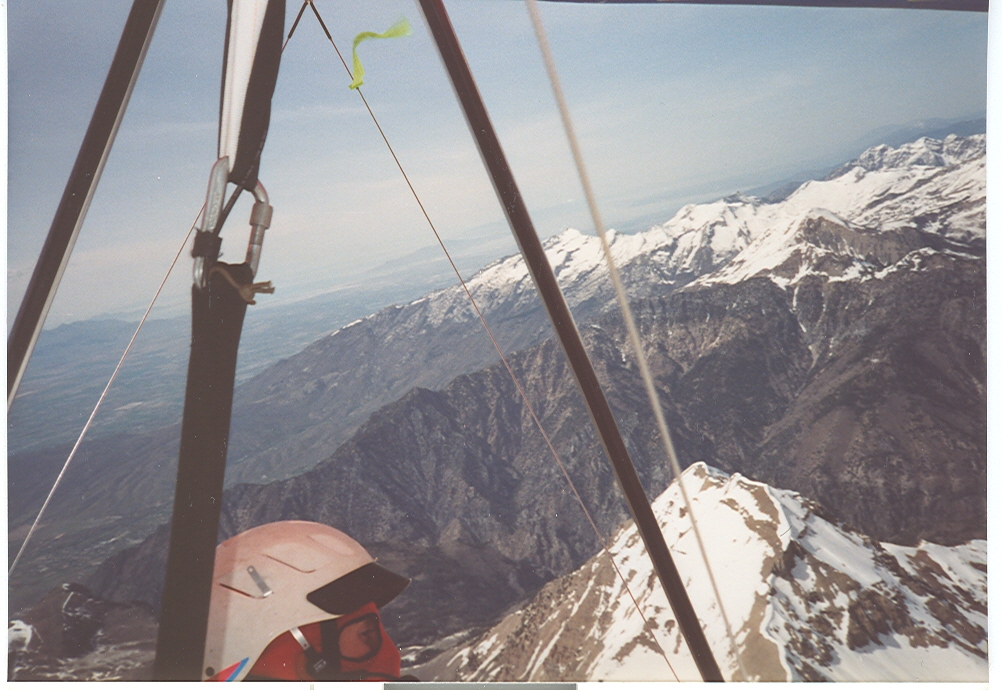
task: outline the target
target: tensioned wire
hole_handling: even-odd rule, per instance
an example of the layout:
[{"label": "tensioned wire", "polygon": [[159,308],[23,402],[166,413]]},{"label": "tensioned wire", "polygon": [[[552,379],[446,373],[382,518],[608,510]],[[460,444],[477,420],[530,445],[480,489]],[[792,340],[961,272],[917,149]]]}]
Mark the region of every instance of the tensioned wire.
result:
[{"label": "tensioned wire", "polygon": [[[473,296],[424,206],[390,143],[360,88],[356,88],[358,93],[427,222],[461,284],[471,304],[514,384],[528,411],[596,535],[604,552],[608,557],[618,577],[626,590],[646,629],[675,679],[679,680],[664,648],[654,633],[649,620],[644,614],[606,543],[606,541],[589,511],[554,446],[536,414],[514,372],[495,338]],[[348,66],[312,0],[304,0],[304,8],[308,3],[316,16],[326,36],[335,50],[348,75],[352,77],[352,71]]]},{"label": "tensioned wire", "polygon": [[682,472],[666,421],[661,406],[659,398],[622,281],[615,263],[576,136],[536,0],[525,0],[543,57],[547,71],[593,222],[600,241],[614,287],[618,305],[626,326],[630,342],[636,354],[640,372],[651,406],[654,412],[664,448],[691,520],[694,534],[715,597],[722,617],[732,653],[738,665],[743,680],[748,680],[748,675],[738,650],[734,634],[725,610],[720,592],[713,574],[689,496],[681,477]]},{"label": "tensioned wire", "polygon": [[85,424],[26,536],[17,554],[8,571],[9,579],[23,554],[27,545],[37,528],[44,513],[91,425],[109,390],[116,378],[163,288],[187,243],[205,207],[203,203],[165,274],[142,318]]},{"label": "tensioned wire", "polygon": [[[650,624],[629,587],[593,518],[584,503],[559,456],[529,402],[528,398],[485,320],[477,304],[389,142],[360,89],[357,89],[372,119],[454,271],[526,406],[527,410],[534,421],[594,531],[652,638],[673,674],[678,679],[664,650],[651,629]],[[12,574],[37,528],[44,513],[92,423],[106,396],[132,348],[165,284],[185,247],[205,205],[200,209],[133,335],[81,432],[8,571],[8,578]],[[306,5],[309,4],[349,75],[351,72],[331,36],[312,0],[305,1],[286,40],[287,44],[298,24]]]},{"label": "tensioned wire", "polygon": [[[155,303],[186,245],[205,207],[204,201],[176,254],[111,376],[72,448],[70,453],[55,481],[8,571],[9,578],[23,554],[28,543],[38,526],[44,513],[92,423],[110,388],[117,376]],[[218,232],[243,188],[237,187],[220,216],[216,229]],[[299,22],[305,9],[306,3],[304,3],[281,49],[283,53]]]}]

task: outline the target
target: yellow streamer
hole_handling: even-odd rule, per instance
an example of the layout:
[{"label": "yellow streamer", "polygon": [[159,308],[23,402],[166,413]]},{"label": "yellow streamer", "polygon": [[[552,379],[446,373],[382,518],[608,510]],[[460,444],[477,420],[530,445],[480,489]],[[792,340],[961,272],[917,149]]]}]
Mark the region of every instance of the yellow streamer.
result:
[{"label": "yellow streamer", "polygon": [[357,47],[363,41],[372,38],[391,38],[411,35],[411,27],[406,19],[402,19],[383,33],[377,33],[369,31],[359,33],[354,39],[353,44],[353,80],[349,87],[351,89],[356,89],[363,84],[364,71],[357,53]]}]

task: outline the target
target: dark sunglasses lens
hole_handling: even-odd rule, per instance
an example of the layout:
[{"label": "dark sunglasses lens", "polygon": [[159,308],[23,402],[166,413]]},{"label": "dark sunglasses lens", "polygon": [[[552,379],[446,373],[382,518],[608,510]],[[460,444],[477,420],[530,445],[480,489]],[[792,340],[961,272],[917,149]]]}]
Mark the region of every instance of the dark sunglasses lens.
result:
[{"label": "dark sunglasses lens", "polygon": [[341,656],[345,660],[357,662],[365,661],[373,657],[378,653],[382,643],[382,634],[378,617],[374,614],[369,614],[348,622],[341,628],[338,634],[338,643]]}]

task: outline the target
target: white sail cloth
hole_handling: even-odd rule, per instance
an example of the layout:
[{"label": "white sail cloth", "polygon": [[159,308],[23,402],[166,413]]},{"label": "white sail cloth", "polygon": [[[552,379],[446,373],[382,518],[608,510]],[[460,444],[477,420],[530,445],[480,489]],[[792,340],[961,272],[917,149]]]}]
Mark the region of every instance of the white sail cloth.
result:
[{"label": "white sail cloth", "polygon": [[270,104],[278,74],[285,15],[285,0],[230,0],[220,112],[218,158],[228,157],[230,164],[229,181],[251,190],[257,181],[257,168],[270,120]]}]

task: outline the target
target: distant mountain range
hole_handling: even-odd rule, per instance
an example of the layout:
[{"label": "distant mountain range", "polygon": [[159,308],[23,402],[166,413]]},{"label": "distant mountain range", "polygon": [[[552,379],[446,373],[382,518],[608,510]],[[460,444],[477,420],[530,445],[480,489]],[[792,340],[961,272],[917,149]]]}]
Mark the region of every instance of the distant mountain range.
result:
[{"label": "distant mountain range", "polygon": [[[913,546],[923,540],[954,546],[985,538],[987,463],[984,136],[950,137],[870,150],[829,179],[808,182],[778,202],[743,196],[683,208],[672,220],[637,235],[614,234],[612,247],[626,281],[680,456],[804,494],[839,522],[877,540]],[[237,391],[221,537],[276,519],[313,519],[342,528],[415,582],[386,612],[390,631],[401,644],[435,647],[445,635],[488,629],[510,608],[589,560],[599,546],[458,286],[351,323],[245,382]],[[168,516],[178,431],[169,428],[151,433],[102,439],[86,446],[66,482],[75,499],[54,506],[48,523],[62,538],[44,540],[11,581],[11,600],[27,603],[63,579],[84,579],[100,597],[158,603],[167,529],[153,529]],[[490,264],[468,283],[529,397],[601,530],[610,535],[627,515],[559,347],[553,341],[520,256]],[[546,242],[547,253],[570,303],[649,495],[663,493],[671,479],[611,296],[597,239],[569,230]],[[61,458],[47,450],[9,457],[9,518],[14,549]]]},{"label": "distant mountain range", "polygon": [[[42,331],[7,420],[9,454],[74,442],[139,322],[140,315],[74,322]],[[455,282],[455,275],[439,248],[436,255],[425,249],[354,276],[354,281],[322,289],[314,296],[283,304],[283,286],[247,312],[241,342],[236,382],[243,382],[279,360],[294,355],[309,344],[348,323],[395,302],[407,302]],[[89,432],[89,440],[122,433],[144,433],[175,423],[181,418],[190,339],[190,315],[153,319],[146,323]],[[451,255],[465,275],[472,274],[497,255],[512,251],[514,246],[509,237],[489,242],[449,240]]]},{"label": "distant mountain range", "polygon": [[[237,375],[238,382],[246,380],[277,361],[293,355],[317,339],[392,302],[409,302],[425,293],[454,283],[454,275],[437,246],[431,246],[354,276],[344,276],[336,288],[319,284],[315,296],[283,304],[283,288],[249,311],[245,324]],[[8,448],[10,454],[74,441],[137,324],[139,313],[61,325],[43,332],[8,418]],[[180,420],[189,340],[189,316],[149,321],[88,435],[92,439],[119,433],[147,432]],[[864,149],[876,141],[893,148],[923,137],[941,139],[951,134],[967,136],[985,133],[985,118],[961,122],[923,121],[871,133],[857,148]],[[450,253],[464,275],[469,276],[493,258],[515,249],[510,237],[449,239]],[[770,203],[783,200],[806,181],[831,177],[831,167],[826,167],[749,190],[747,197],[757,196]]]}]

